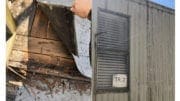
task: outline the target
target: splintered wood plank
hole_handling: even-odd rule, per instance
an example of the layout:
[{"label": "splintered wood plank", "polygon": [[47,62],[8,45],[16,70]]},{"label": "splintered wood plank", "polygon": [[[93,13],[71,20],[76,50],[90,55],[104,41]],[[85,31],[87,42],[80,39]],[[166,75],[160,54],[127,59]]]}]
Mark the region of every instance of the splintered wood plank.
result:
[{"label": "splintered wood plank", "polygon": [[45,68],[29,68],[31,69],[27,69],[27,71],[37,73],[48,75],[57,76],[64,78],[72,79],[75,80],[86,81],[90,82],[90,79],[84,77],[78,76],[80,77],[76,76],[72,76],[63,72],[56,70],[52,70]]},{"label": "splintered wood plank", "polygon": [[[70,69],[71,68],[67,69],[68,68],[64,69],[67,71],[61,70],[60,70],[52,68],[48,68],[44,65],[37,67],[36,67],[32,65],[31,67],[27,68],[27,65],[25,65],[21,64],[21,67],[12,67],[14,68],[26,71],[26,72],[30,72],[35,73],[46,75],[56,76],[59,77],[66,78],[74,80],[77,80],[90,82],[90,79],[83,77],[78,73],[78,71]],[[72,73],[69,72],[72,71],[76,73],[75,75]],[[11,62],[11,64],[15,63],[14,64],[17,62]]]}]

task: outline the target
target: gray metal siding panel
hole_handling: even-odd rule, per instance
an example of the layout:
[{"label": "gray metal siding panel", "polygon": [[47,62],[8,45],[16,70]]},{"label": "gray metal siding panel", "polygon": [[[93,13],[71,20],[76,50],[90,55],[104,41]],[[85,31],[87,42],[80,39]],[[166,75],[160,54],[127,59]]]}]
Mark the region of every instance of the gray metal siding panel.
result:
[{"label": "gray metal siding panel", "polygon": [[[174,73],[175,73],[174,66],[174,58],[175,54],[174,49],[174,43],[175,38],[174,27],[175,20],[173,11],[159,6],[150,4],[150,8],[146,5],[129,0],[115,0],[115,4],[110,0],[108,0],[108,5],[105,6],[105,0],[98,0],[99,4],[96,6],[103,5],[102,7],[118,12],[126,14],[131,16],[130,31],[130,70],[130,92],[122,93],[104,93],[100,94],[94,93],[94,101],[174,101],[174,78],[175,80]],[[94,28],[93,33],[97,32],[96,29],[97,26],[96,23],[93,23],[92,27]],[[95,16],[93,21],[97,23],[97,16]],[[114,5],[116,6],[109,6]],[[96,71],[93,72],[96,73]]]},{"label": "gray metal siding panel", "polygon": [[146,51],[147,43],[146,45],[147,29],[146,23],[147,24],[147,10],[145,5],[142,5],[134,2],[130,2],[129,5],[129,9],[128,13],[131,17],[130,39],[130,77],[130,101],[146,101],[147,97],[146,93],[147,89],[146,82],[147,84],[147,65],[146,67],[147,61]]},{"label": "gray metal siding panel", "polygon": [[149,12],[150,16],[149,23],[149,34],[148,32],[149,39],[148,37],[149,46],[147,52],[148,50],[148,91],[149,99],[151,99],[154,101],[173,101],[174,99],[174,20],[170,20],[174,18],[174,15],[173,15],[169,13],[163,12],[153,8],[151,8]]},{"label": "gray metal siding panel", "polygon": [[128,98],[128,93],[106,93],[104,94],[97,94],[96,99],[96,101],[129,101]]}]

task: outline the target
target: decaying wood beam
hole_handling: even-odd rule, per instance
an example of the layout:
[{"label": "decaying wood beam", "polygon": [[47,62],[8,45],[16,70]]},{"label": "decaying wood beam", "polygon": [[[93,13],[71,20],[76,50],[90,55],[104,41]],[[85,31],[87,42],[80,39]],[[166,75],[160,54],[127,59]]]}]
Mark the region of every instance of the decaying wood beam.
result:
[{"label": "decaying wood beam", "polygon": [[25,80],[26,78],[26,77],[22,75],[13,69],[12,67],[8,66],[7,68],[14,73],[20,77]]},{"label": "decaying wood beam", "polygon": [[14,81],[10,80],[9,82],[8,80],[8,83],[18,86],[23,86],[23,83],[22,82]]},{"label": "decaying wood beam", "polygon": [[[87,78],[77,77],[70,76],[69,74],[62,73],[55,71],[49,72],[49,69],[42,68],[38,70],[30,69],[32,70],[27,70],[27,71],[35,73],[43,74],[47,75],[56,76],[63,78],[65,78],[73,80],[83,81],[90,82],[90,79]],[[44,71],[45,71],[45,72],[44,73]]]},{"label": "decaying wood beam", "polygon": [[8,7],[7,2],[6,4],[6,23],[8,27],[11,32],[12,36],[7,40],[6,50],[7,48],[6,57],[6,64],[8,62],[10,53],[11,53],[14,43],[14,42],[16,35],[16,26],[14,20]]},{"label": "decaying wood beam", "polygon": [[6,56],[6,64],[8,64],[9,57],[11,53],[14,43],[16,35],[16,33],[13,33],[13,34],[6,43],[6,51],[7,49]]},{"label": "decaying wood beam", "polygon": [[[12,36],[8,39],[6,43],[7,43],[6,46],[6,51],[7,49],[6,56],[6,65],[8,64],[9,58],[10,55],[13,47],[16,35],[16,26],[14,20],[8,7],[7,2],[6,4],[6,23],[8,27],[11,32]],[[24,79],[25,79],[25,77],[21,75],[12,68],[8,66],[6,66],[7,68],[14,73]]]},{"label": "decaying wood beam", "polygon": [[15,68],[24,70],[28,72],[41,74],[46,75],[57,76],[58,77],[65,78],[73,80],[83,81],[90,82],[90,79],[84,77],[76,76],[71,76],[70,74],[64,73],[60,71],[56,70],[52,69],[54,70],[48,68],[38,67],[33,67],[27,68],[23,67],[25,68],[21,67],[20,68],[18,67],[12,67]]}]

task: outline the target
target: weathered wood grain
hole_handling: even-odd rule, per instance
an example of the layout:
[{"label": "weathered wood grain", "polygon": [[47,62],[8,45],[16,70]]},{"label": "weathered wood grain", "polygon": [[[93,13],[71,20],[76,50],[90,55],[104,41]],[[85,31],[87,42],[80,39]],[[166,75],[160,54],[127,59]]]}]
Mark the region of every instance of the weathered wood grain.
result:
[{"label": "weathered wood grain", "polygon": [[48,18],[50,20],[52,28],[54,31],[58,36],[58,38],[60,38],[67,48],[69,52],[70,52],[77,55],[77,46],[75,34],[74,23],[74,16],[72,12],[65,6],[64,7],[62,6],[55,6],[50,4],[38,3],[39,7]]},{"label": "weathered wood grain", "polygon": [[40,74],[54,76],[64,78],[73,80],[82,81],[90,82],[90,79],[83,77],[80,75],[76,75],[78,74],[74,75],[67,73],[69,72],[60,71],[55,69],[47,68],[42,67],[44,66],[40,67],[34,67],[26,68],[27,65],[21,65],[21,67],[11,67],[14,68],[24,70],[27,72],[37,73]]},{"label": "weathered wood grain", "polygon": [[26,52],[14,50],[13,49],[12,54],[9,60],[10,60],[9,63],[9,65],[17,67],[22,66],[20,65],[24,63],[22,62],[28,62],[29,60],[33,60],[40,63],[47,64],[45,65],[50,64],[55,65],[61,67],[71,67],[71,68],[75,67],[75,64],[73,60],[72,59],[64,58],[56,56],[45,55],[41,54]]},{"label": "weathered wood grain", "polygon": [[58,36],[52,28],[50,21],[48,21],[47,32],[47,39],[55,40],[62,41],[60,40],[59,40]]},{"label": "weathered wood grain", "polygon": [[[68,72],[69,73],[75,71],[71,69],[75,69],[75,65],[74,60],[73,60],[71,55],[67,50],[63,44],[56,35],[52,29],[50,23],[46,17],[41,11],[37,9],[36,12],[36,14],[34,20],[32,24],[32,28],[31,32],[26,35],[27,34],[21,34],[24,33],[22,29],[21,31],[21,27],[17,33],[18,35],[16,36],[15,45],[14,45],[12,53],[10,57],[9,66],[21,68],[23,69],[24,67],[29,68],[30,65],[33,65],[33,64],[31,61],[37,62],[35,63],[39,65],[34,65],[36,67],[37,66],[50,66],[51,64],[52,70],[54,66],[64,70],[64,72]],[[24,24],[28,26],[28,23],[23,23],[23,25],[19,25],[19,26],[23,26]],[[67,69],[62,69],[65,68]]]},{"label": "weathered wood grain", "polygon": [[31,52],[36,53],[49,55],[53,56],[57,56],[69,58],[72,58],[70,54],[64,46],[60,41],[51,40],[39,38],[29,37],[18,35],[17,35],[15,44],[13,48],[13,49],[21,51]]},{"label": "weathered wood grain", "polygon": [[34,37],[43,38],[47,38],[48,23],[48,18],[45,16],[44,15],[41,10],[37,9],[36,12],[32,27],[30,36]]}]

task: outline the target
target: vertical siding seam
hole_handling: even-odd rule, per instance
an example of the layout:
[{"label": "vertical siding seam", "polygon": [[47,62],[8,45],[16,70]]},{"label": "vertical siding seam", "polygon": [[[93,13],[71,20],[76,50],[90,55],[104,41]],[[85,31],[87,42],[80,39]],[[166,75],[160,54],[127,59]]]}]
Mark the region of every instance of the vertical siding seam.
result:
[{"label": "vertical siding seam", "polygon": [[149,3],[147,0],[147,9],[146,7],[147,11],[147,27],[146,25],[147,29],[147,38],[146,39],[147,43],[147,47],[146,45],[147,49],[147,86],[148,92],[147,90],[147,95],[150,95],[148,96],[147,97],[147,101],[152,101],[152,96],[151,98],[152,94],[152,91],[150,87],[149,86],[149,82],[148,84],[149,80],[149,73],[150,69],[149,71],[150,67],[149,69],[150,65],[150,62],[149,64],[150,60],[150,48],[149,50],[150,46],[150,42],[149,44],[150,40],[150,17],[149,13],[150,13]]}]

